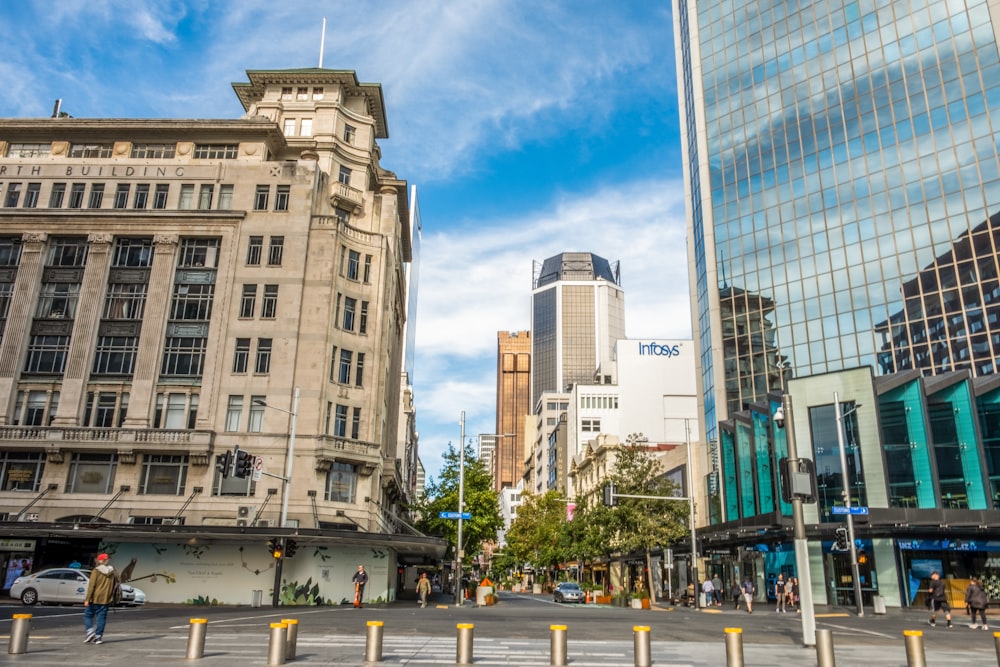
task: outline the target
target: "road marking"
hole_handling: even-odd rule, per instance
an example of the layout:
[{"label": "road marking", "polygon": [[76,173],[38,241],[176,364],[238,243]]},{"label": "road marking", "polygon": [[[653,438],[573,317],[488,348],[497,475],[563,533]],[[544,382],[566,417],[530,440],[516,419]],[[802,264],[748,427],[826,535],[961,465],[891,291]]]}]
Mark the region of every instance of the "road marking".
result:
[{"label": "road marking", "polygon": [[831,627],[836,628],[848,632],[855,633],[859,632],[878,637],[895,640],[897,636],[878,632],[857,628],[853,628],[826,623]]}]

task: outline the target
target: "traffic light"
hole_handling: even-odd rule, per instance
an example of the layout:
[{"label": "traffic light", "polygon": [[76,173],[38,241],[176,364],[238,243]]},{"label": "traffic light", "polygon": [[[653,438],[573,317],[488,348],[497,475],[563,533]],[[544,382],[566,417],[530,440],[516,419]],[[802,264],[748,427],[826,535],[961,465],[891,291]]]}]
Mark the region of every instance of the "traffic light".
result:
[{"label": "traffic light", "polygon": [[846,551],[849,549],[847,529],[843,527],[838,527],[835,532],[835,541],[832,550],[839,551]]},{"label": "traffic light", "polygon": [[609,482],[603,486],[603,504],[608,507],[614,507],[618,506],[617,489],[614,482]]},{"label": "traffic light", "polygon": [[277,559],[281,559],[283,555],[283,552],[280,539],[269,539],[268,542],[268,547],[269,551],[273,558]]},{"label": "traffic light", "polygon": [[253,472],[254,458],[250,453],[237,447],[236,450],[234,475],[239,478],[245,478],[250,476]]},{"label": "traffic light", "polygon": [[297,545],[295,540],[290,539],[286,539],[285,543],[284,556],[286,558],[292,558],[295,554],[297,549]]},{"label": "traffic light", "polygon": [[216,468],[223,478],[227,478],[230,474],[232,470],[233,458],[232,453],[228,450],[223,453],[216,456]]}]

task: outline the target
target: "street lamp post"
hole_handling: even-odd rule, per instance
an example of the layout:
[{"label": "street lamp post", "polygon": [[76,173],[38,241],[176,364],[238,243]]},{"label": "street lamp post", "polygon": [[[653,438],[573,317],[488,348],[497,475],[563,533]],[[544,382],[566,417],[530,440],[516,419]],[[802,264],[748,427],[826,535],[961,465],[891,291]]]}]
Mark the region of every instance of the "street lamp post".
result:
[{"label": "street lamp post", "polygon": [[293,403],[291,411],[268,404],[265,400],[257,399],[253,400],[255,404],[270,408],[290,415],[290,423],[288,447],[286,457],[282,489],[282,503],[279,523],[280,527],[286,527],[289,498],[289,488],[293,464],[296,434],[297,414],[299,405],[300,389],[297,385],[294,390]]},{"label": "street lamp post", "polygon": [[460,421],[460,452],[458,514],[455,569],[455,603],[457,607],[463,604],[462,575],[462,563],[463,551],[462,547],[463,533],[464,492],[464,460],[465,438],[465,411],[462,411]]},{"label": "street lamp post", "polygon": [[[279,524],[283,529],[286,525],[290,482],[294,455],[297,415],[299,403],[300,390],[298,386],[294,388],[292,411],[270,405],[262,399],[254,399],[255,404],[282,412],[290,415],[289,441],[284,472],[282,479],[282,503]],[[275,573],[272,596],[272,605],[275,609],[279,606],[281,581],[287,538],[283,537],[279,543],[282,554],[276,559],[275,568]]]},{"label": "street lamp post", "polygon": [[[802,497],[793,493],[791,501],[794,529],[794,545],[796,569],[799,580],[800,610],[804,646],[815,646],[816,640],[815,614],[813,605],[811,575],[809,566],[808,543],[806,539]],[[791,397],[788,393],[783,393],[781,411],[785,426],[788,460],[798,461]],[[780,422],[776,413],[775,421]],[[783,425],[778,423],[779,428]]]},{"label": "street lamp post", "polygon": [[858,559],[857,554],[853,516],[850,511],[852,502],[850,490],[843,422],[843,417],[855,411],[857,407],[852,407],[847,413],[842,414],[838,393],[834,391],[834,406],[837,425],[837,433],[840,462],[842,469],[843,501],[847,511],[846,518],[849,546],[849,551],[857,615],[862,618],[864,614]]}]

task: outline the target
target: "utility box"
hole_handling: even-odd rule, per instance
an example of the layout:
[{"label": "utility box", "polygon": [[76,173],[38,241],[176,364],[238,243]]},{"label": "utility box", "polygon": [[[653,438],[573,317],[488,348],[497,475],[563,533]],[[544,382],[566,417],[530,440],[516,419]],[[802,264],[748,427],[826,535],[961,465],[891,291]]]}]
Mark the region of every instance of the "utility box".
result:
[{"label": "utility box", "polygon": [[251,607],[261,607],[262,602],[263,590],[252,590]]}]

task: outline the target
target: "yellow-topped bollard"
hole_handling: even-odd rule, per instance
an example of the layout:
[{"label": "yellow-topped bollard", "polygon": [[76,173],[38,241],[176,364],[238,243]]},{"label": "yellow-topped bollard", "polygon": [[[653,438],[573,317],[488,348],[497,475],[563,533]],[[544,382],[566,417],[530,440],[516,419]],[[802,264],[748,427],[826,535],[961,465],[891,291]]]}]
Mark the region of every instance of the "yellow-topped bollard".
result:
[{"label": "yellow-topped bollard", "polygon": [[190,618],[189,635],[186,655],[186,659],[190,660],[201,659],[204,654],[204,648],[208,623],[207,619],[199,618]]},{"label": "yellow-topped bollard", "polygon": [[550,665],[560,667],[565,667],[567,664],[567,625],[550,625]]},{"label": "yellow-topped bollard", "polygon": [[926,667],[926,660],[923,637],[923,632],[918,630],[904,630],[903,633],[908,667]]},{"label": "yellow-topped bollard", "polygon": [[473,635],[474,625],[467,623],[461,623],[457,625],[457,640],[456,663],[464,665],[472,664],[473,660]]},{"label": "yellow-topped bollard", "polygon": [[281,665],[285,663],[287,632],[288,625],[283,622],[279,623],[270,623],[270,634],[268,656],[268,666]]},{"label": "yellow-topped bollard", "polygon": [[281,623],[285,623],[287,626],[286,639],[286,660],[294,660],[296,656],[297,647],[298,619],[281,619]]},{"label": "yellow-topped bollard", "polygon": [[633,626],[634,652],[634,663],[635,667],[651,667],[652,663],[651,658],[651,651],[650,630],[650,626]]},{"label": "yellow-topped bollard", "polygon": [[365,657],[366,662],[382,662],[383,626],[383,621],[367,621],[367,631]]},{"label": "yellow-topped bollard", "polygon": [[13,614],[8,649],[8,654],[22,654],[27,652],[28,646],[28,641],[30,632],[31,614]]},{"label": "yellow-topped bollard", "polygon": [[728,627],[724,629],[727,658],[727,667],[743,667],[744,663],[744,658],[742,628]]}]

